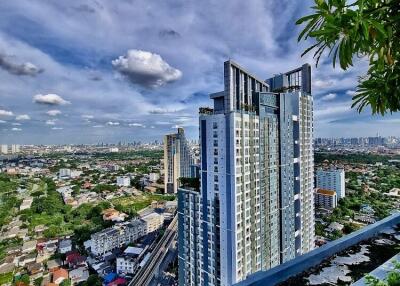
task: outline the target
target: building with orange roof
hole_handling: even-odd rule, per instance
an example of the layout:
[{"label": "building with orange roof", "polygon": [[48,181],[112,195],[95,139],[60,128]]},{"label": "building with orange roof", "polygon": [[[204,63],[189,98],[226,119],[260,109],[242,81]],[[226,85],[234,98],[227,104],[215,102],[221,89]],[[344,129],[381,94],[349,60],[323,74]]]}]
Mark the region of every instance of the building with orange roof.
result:
[{"label": "building with orange roof", "polygon": [[314,193],[314,199],[316,207],[330,209],[336,208],[338,202],[337,195],[336,191],[317,188]]},{"label": "building with orange roof", "polygon": [[68,279],[68,272],[67,270],[63,268],[59,268],[53,272],[53,283],[57,284],[57,285],[61,283],[66,279]]}]

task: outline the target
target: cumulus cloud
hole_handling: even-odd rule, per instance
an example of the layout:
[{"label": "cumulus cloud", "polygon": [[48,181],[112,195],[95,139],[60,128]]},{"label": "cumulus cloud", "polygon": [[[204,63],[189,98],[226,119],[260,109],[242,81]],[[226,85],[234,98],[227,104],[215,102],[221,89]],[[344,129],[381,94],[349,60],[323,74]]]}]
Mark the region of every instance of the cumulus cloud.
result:
[{"label": "cumulus cloud", "polygon": [[65,100],[60,96],[56,94],[48,94],[44,95],[40,94],[38,94],[33,97],[33,102],[40,104],[51,105],[65,105],[70,104],[70,102],[66,100]]},{"label": "cumulus cloud", "polygon": [[56,124],[56,120],[48,120],[44,123],[46,123],[46,125],[55,125]]},{"label": "cumulus cloud", "polygon": [[113,67],[120,73],[131,81],[132,83],[141,85],[147,87],[157,87],[178,80],[182,77],[182,72],[179,70],[172,67],[165,61],[164,61],[160,55],[146,51],[133,49],[128,51],[127,54],[119,57],[111,62]]},{"label": "cumulus cloud", "polygon": [[61,114],[62,112],[59,110],[53,109],[55,110],[50,110],[46,112],[47,115],[52,116],[56,116]]},{"label": "cumulus cloud", "polygon": [[128,126],[133,127],[144,127],[146,126],[140,123],[129,123]]},{"label": "cumulus cloud", "polygon": [[346,93],[346,95],[353,96],[357,93],[356,92],[355,90],[347,90]]},{"label": "cumulus cloud", "polygon": [[330,87],[335,83],[331,80],[325,80],[327,81],[321,80],[316,80],[313,82],[313,86],[316,88],[326,88]]},{"label": "cumulus cloud", "polygon": [[0,116],[6,117],[7,116],[12,116],[14,115],[12,111],[1,109],[0,110]]},{"label": "cumulus cloud", "polygon": [[334,100],[337,96],[337,94],[335,93],[330,93],[326,95],[322,97],[321,96],[321,100],[326,101]]},{"label": "cumulus cloud", "polygon": [[16,120],[20,121],[29,120],[31,119],[29,115],[25,114],[20,115],[16,116]]},{"label": "cumulus cloud", "polygon": [[20,128],[15,127],[10,130],[14,131],[22,131],[22,129]]},{"label": "cumulus cloud", "polygon": [[35,76],[40,73],[44,71],[41,69],[29,62],[24,63],[20,64],[21,63],[16,63],[13,57],[8,56],[4,54],[0,54],[0,68],[1,68],[12,74],[17,75],[22,75]]},{"label": "cumulus cloud", "polygon": [[118,122],[114,122],[110,121],[106,123],[107,125],[112,126],[117,126],[121,124]]}]

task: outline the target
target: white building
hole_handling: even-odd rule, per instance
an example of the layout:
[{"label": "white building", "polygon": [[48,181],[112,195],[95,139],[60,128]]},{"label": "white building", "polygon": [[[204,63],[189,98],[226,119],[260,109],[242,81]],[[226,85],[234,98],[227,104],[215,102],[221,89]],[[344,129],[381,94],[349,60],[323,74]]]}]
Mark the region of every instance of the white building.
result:
[{"label": "white building", "polygon": [[130,222],[118,224],[104,230],[91,235],[91,252],[95,255],[102,255],[114,249],[119,248],[125,245],[135,241],[146,234],[146,224],[142,219],[138,219]]},{"label": "white building", "polygon": [[117,179],[117,185],[121,187],[129,187],[131,183],[130,178],[131,177],[125,176],[118,176]]},{"label": "white building", "polygon": [[149,180],[152,182],[156,182],[160,177],[159,173],[150,173],[149,176]]},{"label": "white building", "polygon": [[139,264],[139,260],[138,262],[139,257],[143,254],[144,249],[142,248],[132,247],[128,247],[121,256],[117,257],[116,262],[116,272],[119,274],[131,274],[135,273],[138,268]]},{"label": "white building", "polygon": [[336,191],[330,190],[326,190],[317,188],[314,193],[315,205],[318,207],[320,207],[328,209],[332,209],[337,207],[337,201],[338,203]]},{"label": "white building", "polygon": [[129,255],[125,255],[117,257],[116,262],[116,272],[119,274],[131,274],[135,273],[138,268],[138,261],[136,257],[128,256]]},{"label": "white building", "polygon": [[141,217],[141,218],[146,224],[146,232],[147,234],[153,232],[157,230],[163,225],[164,221],[164,216],[160,214],[154,212]]},{"label": "white building", "polygon": [[266,81],[259,79],[231,61],[227,61],[224,66],[224,90],[210,95],[214,102],[214,108],[201,108],[199,121],[200,147],[200,187],[188,184],[178,190],[179,285],[221,285],[228,286],[238,283],[257,271],[266,270],[306,253],[314,248],[314,213],[313,182],[314,178],[313,145],[313,100],[311,94],[311,73],[309,64]]},{"label": "white building", "polygon": [[8,154],[8,145],[4,144],[2,145],[1,146],[1,154]]},{"label": "white building", "polygon": [[12,145],[11,146],[11,153],[14,154],[19,153],[20,151],[20,145],[14,144]]},{"label": "white building", "polygon": [[71,170],[66,168],[63,168],[59,169],[59,178],[61,179],[70,178],[71,176]]},{"label": "white building", "polygon": [[319,188],[327,190],[334,190],[337,194],[338,200],[345,197],[345,171],[342,169],[338,169],[332,168],[328,170],[324,170],[321,168],[317,170],[316,175],[316,187]]}]

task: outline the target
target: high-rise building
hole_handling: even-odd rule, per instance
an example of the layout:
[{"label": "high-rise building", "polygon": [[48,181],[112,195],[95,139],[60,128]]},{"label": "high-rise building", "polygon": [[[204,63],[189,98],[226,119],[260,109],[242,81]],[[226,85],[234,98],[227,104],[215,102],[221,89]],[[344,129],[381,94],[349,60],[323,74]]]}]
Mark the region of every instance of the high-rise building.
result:
[{"label": "high-rise building", "polygon": [[313,115],[311,89],[311,70],[309,64],[287,73],[278,75],[266,81],[260,80],[232,61],[227,61],[224,65],[224,91],[215,93],[210,96],[214,101],[214,108],[201,108],[199,121],[200,129],[200,187],[184,185],[178,190],[179,276],[180,285],[231,285],[243,280],[251,274],[261,270],[266,270],[296,257],[313,249],[314,245],[313,150],[312,142],[313,134]]},{"label": "high-rise building", "polygon": [[1,154],[8,154],[8,145],[4,144],[2,145],[1,146]]},{"label": "high-rise building", "polygon": [[314,195],[315,203],[316,206],[319,207],[328,209],[332,209],[337,207],[337,195],[335,191],[331,190],[327,190],[316,188]]},{"label": "high-rise building", "polygon": [[173,134],[166,135],[164,138],[164,172],[165,193],[176,193],[178,188],[178,179],[181,177],[190,177],[191,172],[191,168],[190,166],[194,164],[194,157],[190,149],[184,133],[184,128],[178,128],[178,132]]},{"label": "high-rise building", "polygon": [[345,173],[344,169],[340,169],[332,168],[328,170],[325,170],[321,168],[317,170],[316,175],[316,187],[319,188],[328,190],[332,190],[336,192],[338,200],[345,197]]},{"label": "high-rise building", "polygon": [[20,145],[16,144],[12,144],[14,145],[11,145],[11,153],[14,154],[19,153],[20,151]]}]

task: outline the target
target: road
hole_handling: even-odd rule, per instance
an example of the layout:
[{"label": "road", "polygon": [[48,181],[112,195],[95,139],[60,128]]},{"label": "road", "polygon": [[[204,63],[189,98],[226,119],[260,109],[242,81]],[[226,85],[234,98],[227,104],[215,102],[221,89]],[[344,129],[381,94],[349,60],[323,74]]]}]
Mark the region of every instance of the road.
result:
[{"label": "road", "polygon": [[153,251],[150,258],[147,262],[137,273],[133,279],[129,282],[128,286],[136,286],[138,285],[143,286],[147,286],[151,281],[167,253],[169,248],[171,244],[174,240],[177,234],[177,214],[171,222],[160,241],[158,242]]}]

